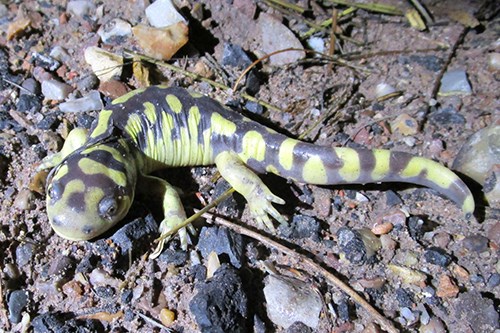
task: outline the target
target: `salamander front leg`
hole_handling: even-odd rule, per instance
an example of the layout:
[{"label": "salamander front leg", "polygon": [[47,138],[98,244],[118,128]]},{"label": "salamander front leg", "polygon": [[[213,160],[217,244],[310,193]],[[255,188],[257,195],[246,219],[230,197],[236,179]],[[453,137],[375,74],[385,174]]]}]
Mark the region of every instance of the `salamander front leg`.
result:
[{"label": "salamander front leg", "polygon": [[[138,182],[138,190],[149,196],[160,197],[162,198],[162,202],[164,217],[159,227],[160,236],[163,236],[176,228],[186,220],[186,215],[181,201],[177,192],[174,187],[164,180],[156,177],[142,175]],[[182,250],[187,250],[188,238],[186,228],[182,228],[178,230],[180,239]],[[151,255],[150,258],[154,259],[160,255],[166,242],[171,238],[167,237],[159,242],[155,250]],[[190,231],[194,233],[194,228],[189,224]]]},{"label": "salamander front leg", "polygon": [[50,155],[45,157],[38,166],[37,169],[39,171],[46,169],[52,168],[58,165],[70,154],[76,150],[84,145],[87,140],[87,129],[79,128],[74,128],[68,135],[60,152],[56,153]]},{"label": "salamander front leg", "polygon": [[216,166],[224,179],[228,181],[231,186],[238,192],[243,195],[248,203],[252,215],[261,226],[265,226],[272,231],[275,230],[271,221],[269,215],[282,224],[287,224],[286,220],[275,208],[272,203],[283,204],[286,202],[272,193],[269,189],[255,173],[247,167],[237,155],[231,152],[221,152],[215,159]]}]

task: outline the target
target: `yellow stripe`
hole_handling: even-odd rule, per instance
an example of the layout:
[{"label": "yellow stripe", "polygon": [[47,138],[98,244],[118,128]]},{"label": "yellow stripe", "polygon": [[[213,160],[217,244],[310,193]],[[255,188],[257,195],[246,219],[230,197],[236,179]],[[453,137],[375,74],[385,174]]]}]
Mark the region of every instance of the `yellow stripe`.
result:
[{"label": "yellow stripe", "polygon": [[99,113],[98,122],[96,126],[90,135],[91,139],[99,136],[105,133],[109,128],[109,119],[113,111],[109,110],[103,110]]},{"label": "yellow stripe", "polygon": [[88,175],[103,174],[107,176],[112,179],[114,183],[120,186],[127,186],[127,177],[123,172],[119,171],[109,168],[105,165],[89,158],[82,158],[78,161],[78,165],[82,172]]},{"label": "yellow stripe", "polygon": [[278,154],[281,167],[286,170],[291,170],[291,169],[293,165],[293,152],[294,148],[298,142],[298,141],[295,140],[290,138],[287,138],[281,143]]},{"label": "yellow stripe", "polygon": [[390,170],[390,160],[391,152],[387,150],[377,149],[372,150],[375,161],[375,165],[372,171],[371,175],[372,181],[377,181],[385,177]]},{"label": "yellow stripe", "polygon": [[266,143],[260,133],[256,131],[252,130],[247,132],[243,137],[242,142],[242,153],[240,157],[246,162],[250,157],[260,162],[264,161],[266,150]]},{"label": "yellow stripe", "polygon": [[140,88],[135,90],[134,90],[124,95],[113,100],[111,104],[114,105],[126,102],[127,101],[132,97],[136,95],[145,91],[147,89],[145,88]]},{"label": "yellow stripe", "polygon": [[334,150],[343,162],[343,166],[339,170],[339,176],[346,182],[354,182],[359,178],[361,169],[359,155],[354,149],[348,148],[334,148]]},{"label": "yellow stripe", "polygon": [[230,136],[234,134],[236,131],[236,124],[227,119],[223,117],[218,113],[214,112],[211,117],[211,125],[212,131],[214,134],[218,134],[226,136]]},{"label": "yellow stripe", "polygon": [[315,155],[309,158],[305,163],[303,169],[302,176],[305,182],[312,184],[327,184],[328,179],[325,166],[322,160],[319,156]]},{"label": "yellow stripe", "polygon": [[156,113],[156,109],[154,105],[150,102],[146,102],[143,104],[144,108],[144,112],[147,118],[151,124],[154,124],[156,121],[157,117]]},{"label": "yellow stripe", "polygon": [[169,106],[174,113],[181,113],[182,109],[182,104],[178,97],[172,94],[168,94],[166,97],[166,101]]}]

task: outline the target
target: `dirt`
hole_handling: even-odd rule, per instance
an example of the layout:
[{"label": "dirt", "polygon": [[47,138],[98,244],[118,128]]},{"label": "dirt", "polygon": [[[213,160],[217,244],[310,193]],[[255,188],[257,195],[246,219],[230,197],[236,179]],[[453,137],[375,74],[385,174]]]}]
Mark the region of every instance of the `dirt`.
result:
[{"label": "dirt", "polygon": [[[42,104],[34,111],[20,108],[21,84],[31,77],[40,82],[47,73],[75,88],[74,96],[87,96],[89,88],[98,88],[97,82],[88,84],[93,72],[82,56],[86,47],[99,46],[119,55],[126,49],[141,52],[132,36],[104,46],[96,30],[116,17],[133,24],[147,23],[144,11],[149,1],[99,1],[91,13],[80,18],[67,12],[67,1],[26,1],[9,3],[1,20],[0,48],[7,54],[1,65],[0,201],[0,332],[32,330],[65,331],[148,332],[165,330],[157,327],[162,309],[169,309],[176,315],[171,329],[180,332],[200,332],[200,326],[189,306],[205,278],[206,257],[201,259],[195,235],[186,253],[175,239],[168,244],[167,255],[157,260],[146,259],[156,235],[154,220],[159,221],[158,210],[140,198],[122,224],[99,239],[88,242],[66,241],[51,230],[46,213],[43,175],[37,175],[36,167],[43,157],[58,149],[69,128],[88,124],[97,112],[82,114],[60,113],[57,101],[46,100],[39,91],[32,97]],[[386,148],[428,157],[449,167],[470,135],[499,120],[499,70],[488,64],[489,55],[500,52],[498,5],[493,1],[422,1],[434,19],[423,32],[411,27],[404,16],[383,15],[361,10],[340,19],[338,29],[342,36],[335,48],[339,61],[332,63],[308,53],[306,59],[276,67],[263,60],[254,70],[259,80],[257,98],[274,106],[253,118],[291,136],[322,145]],[[499,223],[498,207],[487,207],[479,200],[476,216],[468,222],[456,205],[432,191],[404,184],[374,184],[366,186],[333,186],[321,187],[292,183],[266,176],[270,189],[288,201],[279,211],[291,221],[298,216],[314,217],[310,230],[294,222],[290,230],[283,228],[270,237],[311,258],[344,281],[403,332],[492,332],[498,328],[498,307],[500,299]],[[295,1],[299,6],[310,6],[304,14],[270,7],[267,1],[178,1],[178,7],[190,23],[190,41],[170,63],[194,72],[202,62],[213,80],[232,86],[242,69],[222,65],[223,48],[228,42],[241,46],[254,60],[263,55],[260,33],[273,35],[273,31],[259,31],[258,18],[263,12],[272,15],[298,36],[310,29],[304,21],[319,23],[331,17],[331,6],[318,1]],[[307,270],[300,261],[245,236],[237,271],[249,301],[240,331],[288,331],[270,322],[262,289],[266,272],[261,262],[273,263],[280,273],[306,281],[317,290],[325,305],[316,332],[376,332],[381,330],[373,317],[319,274]],[[222,179],[214,183],[215,167],[197,167],[160,173],[181,189],[188,212],[201,207],[199,196],[210,203],[226,187]],[[168,69],[151,65],[155,78],[150,83],[176,84],[210,95],[221,102],[244,107],[247,102],[236,92],[227,92]],[[464,69],[473,93],[450,96],[436,95],[440,77],[446,69]],[[356,263],[338,240],[342,226],[376,239],[373,243],[364,242],[366,259]],[[216,212],[251,228],[256,228],[240,196],[221,204]],[[34,52],[48,55],[55,45],[63,47],[70,56],[55,70],[48,70],[34,60]],[[126,252],[120,230],[135,223],[148,226]],[[386,82],[401,94],[378,102],[375,86]],[[130,89],[141,86],[128,64],[120,80]],[[455,12],[477,16],[479,25],[471,28],[456,20]],[[29,16],[30,26],[7,40],[7,30]],[[370,230],[382,221],[393,226],[376,237]],[[315,34],[325,42],[327,51],[331,35],[328,28]],[[436,111],[448,108],[453,116],[435,120]],[[237,265],[219,252],[219,260],[226,265]],[[55,119],[47,129],[39,124],[51,116]],[[397,118],[405,113],[411,121],[399,124]],[[412,274],[424,276],[416,282],[407,281]],[[16,311],[12,294],[23,304]],[[476,198],[481,199],[481,188],[473,186]],[[407,9],[400,1],[384,2]],[[201,220],[195,223],[197,230],[208,224]],[[399,275],[394,266],[408,269]],[[429,318],[434,327],[424,328]]]}]

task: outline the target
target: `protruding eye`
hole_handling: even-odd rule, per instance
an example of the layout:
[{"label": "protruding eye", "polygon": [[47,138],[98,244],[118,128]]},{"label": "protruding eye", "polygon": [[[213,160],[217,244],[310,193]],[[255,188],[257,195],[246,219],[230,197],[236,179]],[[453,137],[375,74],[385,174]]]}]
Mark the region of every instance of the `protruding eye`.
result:
[{"label": "protruding eye", "polygon": [[60,199],[64,190],[63,187],[60,182],[56,181],[54,181],[50,186],[48,189],[48,194],[51,199],[52,200],[56,201]]},{"label": "protruding eye", "polygon": [[105,197],[100,201],[99,206],[99,215],[102,217],[107,218],[113,218],[118,211],[118,203],[116,199],[112,197]]}]

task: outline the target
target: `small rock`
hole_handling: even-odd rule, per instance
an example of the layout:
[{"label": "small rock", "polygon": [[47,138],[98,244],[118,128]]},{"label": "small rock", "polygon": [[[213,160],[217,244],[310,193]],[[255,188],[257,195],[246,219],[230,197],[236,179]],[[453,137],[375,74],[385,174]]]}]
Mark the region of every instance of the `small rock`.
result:
[{"label": "small rock", "polygon": [[451,236],[446,232],[440,232],[436,234],[435,235],[433,238],[434,243],[439,247],[444,248],[446,248],[450,242],[451,240]]},{"label": "small rock", "polygon": [[301,322],[314,329],[319,325],[319,318],[322,308],[322,304],[321,297],[312,289],[310,285],[302,281],[296,279],[284,277],[279,277],[274,275],[270,275],[267,280],[264,289],[264,295],[266,300],[268,316],[273,323],[286,329],[296,322]]},{"label": "small rock", "polygon": [[181,21],[177,23],[163,28],[155,28],[139,25],[132,28],[133,34],[137,42],[147,55],[156,59],[163,60],[168,60],[172,58],[172,56],[176,54],[179,49],[187,43],[189,30],[187,25]]},{"label": "small rock", "polygon": [[407,136],[410,135],[414,135],[418,133],[419,127],[417,121],[412,117],[405,113],[398,115],[398,117],[392,122],[391,123],[391,131],[394,132],[398,132],[403,135]]},{"label": "small rock", "polygon": [[100,83],[99,87],[99,91],[105,96],[109,97],[112,99],[114,99],[124,95],[129,92],[129,90],[127,86],[122,82],[117,80],[111,79],[112,80],[105,81]]},{"label": "small rock", "polygon": [[94,287],[105,286],[109,286],[115,288],[119,288],[122,282],[118,279],[110,276],[107,272],[102,269],[97,268],[93,270],[92,270],[90,274],[89,275],[89,280],[90,284]]},{"label": "small rock", "polygon": [[26,243],[20,244],[16,249],[16,262],[17,266],[22,267],[23,267],[29,263],[32,259],[34,255],[34,251],[36,250],[34,243],[28,242]]},{"label": "small rock", "polygon": [[[307,45],[313,50],[316,52],[320,53],[324,53],[325,51],[325,44],[323,38],[317,37],[310,37],[307,41]],[[316,55],[319,56],[321,55]]]},{"label": "small rock", "polygon": [[52,72],[56,70],[60,67],[60,62],[50,56],[45,55],[37,52],[33,52],[32,57],[34,61],[36,66],[39,66],[47,70]]},{"label": "small rock", "polygon": [[419,319],[418,313],[413,311],[407,307],[403,307],[400,311],[402,317],[404,318],[406,327],[407,326],[411,326],[416,323]]},{"label": "small rock", "polygon": [[361,235],[356,231],[347,227],[341,227],[337,232],[338,242],[342,252],[346,255],[345,256],[351,263],[360,265],[365,263],[367,259],[367,253],[363,239]]},{"label": "small rock", "polygon": [[439,96],[446,96],[464,94],[468,95],[472,93],[472,89],[468,81],[466,73],[464,70],[457,69],[455,70],[450,70],[446,72],[443,76],[441,80],[441,85],[439,91]]},{"label": "small rock", "polygon": [[91,128],[91,126],[95,119],[96,118],[88,114],[78,114],[77,119],[77,127],[89,129]]},{"label": "small rock", "polygon": [[166,308],[162,308],[164,309],[161,309],[159,317],[160,320],[164,326],[168,327],[172,326],[175,321],[175,313],[171,310]]},{"label": "small rock", "polygon": [[201,332],[230,332],[241,333],[246,332],[248,309],[248,299],[243,289],[242,282],[235,269],[227,265],[222,265],[215,273],[212,279],[199,283],[196,287],[197,293],[191,300],[189,304],[189,308]]},{"label": "small rock", "polygon": [[19,36],[25,33],[31,25],[32,21],[28,18],[22,17],[18,17],[20,18],[17,18],[8,25],[7,32],[7,40],[11,40],[18,36]]},{"label": "small rock", "polygon": [[53,100],[63,100],[68,97],[69,94],[73,91],[72,87],[64,83],[52,79],[42,81],[42,93],[46,99]]},{"label": "small rock", "polygon": [[424,284],[427,277],[425,274],[409,268],[402,266],[391,264],[389,264],[388,267],[392,272],[402,278],[403,282],[407,284],[422,285]]},{"label": "small rock", "polygon": [[8,303],[9,319],[11,323],[15,324],[21,322],[21,314],[23,310],[24,310],[28,303],[28,298],[27,291],[23,290],[16,290],[11,292],[9,296]]},{"label": "small rock", "polygon": [[497,53],[493,52],[495,53],[490,53],[488,56],[488,64],[490,68],[496,71],[500,70],[500,53]]},{"label": "small rock", "polygon": [[286,333],[312,333],[313,331],[310,327],[305,324],[301,322],[296,322],[287,328]]},{"label": "small rock", "polygon": [[375,97],[378,99],[384,98],[386,96],[392,94],[396,92],[396,89],[392,86],[386,83],[380,83],[376,85],[375,90]]},{"label": "small rock", "polygon": [[408,221],[409,234],[414,240],[418,241],[423,237],[424,233],[423,226],[424,226],[424,222],[420,217],[416,216],[411,216]]},{"label": "small rock", "polygon": [[396,241],[391,238],[391,236],[386,234],[387,235],[381,235],[380,238],[382,246],[382,247],[384,250],[393,251],[396,249],[397,243]]},{"label": "small rock", "polygon": [[463,247],[469,251],[473,251],[479,253],[484,252],[488,250],[488,238],[485,237],[481,235],[473,235],[465,237],[462,241],[462,243]]},{"label": "small rock", "polygon": [[221,60],[222,65],[235,67],[240,69],[244,69],[251,65],[252,61],[246,53],[241,46],[233,44],[226,43],[223,50],[222,61]]},{"label": "small rock", "polygon": [[495,164],[500,164],[500,123],[497,122],[488,127],[482,129],[471,136],[463,146],[454,161],[452,167],[452,169],[460,172],[472,178],[481,185],[484,185],[486,178],[488,172],[492,169]]},{"label": "small rock", "polygon": [[68,101],[60,104],[59,108],[61,112],[70,113],[85,112],[97,110],[101,110],[104,106],[101,99],[100,93],[97,91],[92,91],[84,97],[77,99]]},{"label": "small rock", "polygon": [[84,53],[85,61],[91,66],[94,73],[101,81],[106,81],[110,80],[114,78],[118,78],[122,75],[123,62],[123,58],[111,53],[104,50],[95,46],[91,46],[86,49]]},{"label": "small rock", "polygon": [[[262,50],[267,54],[269,54],[279,50],[290,48],[303,49],[302,44],[288,28],[272,16],[265,13],[261,13],[257,22],[260,29],[260,39],[262,42]],[[305,51],[290,51],[277,54],[270,57],[270,64],[276,66],[280,66],[293,63],[305,57]]]},{"label": "small rock", "polygon": [[450,255],[444,250],[440,248],[436,247],[429,247],[424,254],[424,259],[429,263],[443,267],[446,267],[451,263],[452,259]]},{"label": "small rock", "polygon": [[389,190],[385,192],[386,200],[386,205],[390,207],[402,204],[403,202],[399,196],[398,194],[391,190]]},{"label": "small rock", "polygon": [[263,106],[258,103],[249,101],[245,103],[245,109],[253,113],[258,115],[262,115],[264,113],[264,109]]},{"label": "small rock", "polygon": [[380,250],[382,246],[380,240],[370,229],[366,228],[361,228],[357,230],[361,236],[365,246],[366,250],[366,255],[368,259],[372,257],[376,252]]},{"label": "small rock", "polygon": [[430,113],[429,118],[434,124],[442,126],[446,126],[454,124],[461,125],[465,124],[465,120],[464,116],[459,113],[456,108],[452,106],[444,107],[439,108],[435,111]]},{"label": "small rock", "polygon": [[97,32],[101,39],[104,44],[118,44],[122,42],[129,36],[132,34],[132,26],[127,22],[119,18],[115,18],[106,24],[101,26]]},{"label": "small rock", "polygon": [[158,258],[159,261],[166,262],[170,265],[179,266],[185,265],[187,261],[188,257],[188,253],[186,251],[170,248],[166,248],[161,254]]},{"label": "small rock", "polygon": [[419,329],[419,333],[444,333],[448,332],[446,329],[445,325],[443,323],[439,318],[434,317],[430,319],[429,323],[422,325]]},{"label": "small rock", "polygon": [[198,248],[201,254],[206,259],[212,251],[218,255],[227,254],[232,265],[237,268],[240,268],[242,264],[243,254],[243,240],[241,235],[232,232],[225,228],[213,227],[203,227],[200,233]]},{"label": "small rock", "polygon": [[145,9],[146,16],[150,25],[156,28],[161,28],[165,27],[181,22],[187,25],[187,22],[184,18],[176,9],[170,0],[157,0]]},{"label": "small rock", "polygon": [[280,225],[279,228],[280,233],[286,237],[290,238],[299,239],[311,239],[317,242],[320,238],[320,234],[321,228],[319,221],[313,217],[305,215],[298,214],[293,216],[292,222],[288,225]]},{"label": "small rock", "polygon": [[460,294],[455,304],[455,308],[461,318],[478,332],[492,332],[500,327],[499,315],[492,300],[481,296],[481,294],[477,291],[471,291]]},{"label": "small rock", "polygon": [[71,58],[71,57],[67,52],[65,49],[60,46],[54,46],[50,52],[49,54],[50,56],[51,57],[60,62],[64,63],[68,62]]},{"label": "small rock", "polygon": [[73,1],[69,1],[66,8],[66,11],[71,14],[78,17],[90,16],[94,13],[96,8],[94,4],[90,1],[84,0],[77,0]]},{"label": "small rock", "polygon": [[78,90],[82,92],[92,90],[96,88],[99,84],[99,80],[97,76],[93,73],[89,73],[87,74],[82,76],[78,78],[78,79],[75,83]]},{"label": "small rock", "polygon": [[129,251],[134,252],[138,251],[142,253],[142,249],[138,245],[144,241],[145,241],[146,236],[150,236],[154,237],[158,231],[158,225],[150,213],[144,218],[138,218],[127,224],[118,230],[111,238],[112,242],[119,246],[122,256],[126,256],[128,260]]},{"label": "small rock", "polygon": [[376,235],[380,235],[389,233],[393,228],[393,224],[389,222],[384,222],[380,223],[375,223],[371,229],[372,232]]},{"label": "small rock", "polygon": [[34,333],[59,332],[101,332],[105,330],[99,320],[84,320],[70,319],[72,316],[64,313],[55,312],[57,313],[46,313],[36,316],[31,323]]},{"label": "small rock", "polygon": [[83,294],[84,292],[81,284],[75,280],[71,280],[63,285],[62,288],[63,293],[68,297],[72,299],[76,299],[80,298]]},{"label": "small rock", "polygon": [[21,189],[16,197],[12,206],[19,210],[27,210],[31,208],[32,206],[32,202],[34,198],[34,194],[28,189]]},{"label": "small rock", "polygon": [[498,246],[500,246],[500,222],[496,222],[489,228],[487,232],[487,236],[491,242],[495,243]]},{"label": "small rock", "polygon": [[395,290],[396,296],[396,300],[397,300],[400,307],[408,307],[410,308],[414,306],[414,295],[411,291],[401,288],[399,288]]},{"label": "small rock", "polygon": [[69,257],[64,255],[59,255],[56,259],[52,261],[47,272],[48,276],[52,276],[56,275],[62,277],[62,276],[66,276],[70,273],[69,272],[73,270],[75,266],[74,260],[73,259]]},{"label": "small rock", "polygon": [[454,282],[450,277],[446,275],[442,275],[439,280],[439,284],[436,293],[437,296],[443,298],[452,298],[456,297],[459,292],[459,289]]},{"label": "small rock", "polygon": [[487,286],[490,288],[494,288],[500,285],[500,274],[498,273],[494,273],[492,274],[491,274],[487,281]]}]

